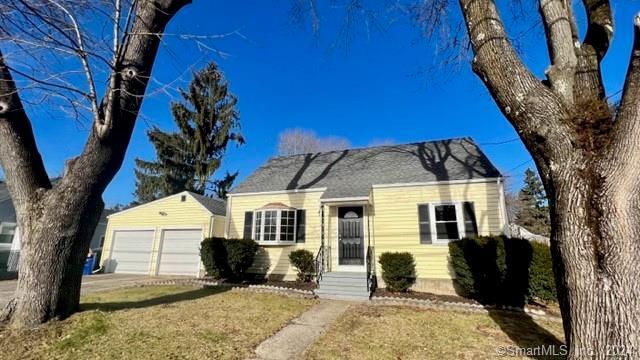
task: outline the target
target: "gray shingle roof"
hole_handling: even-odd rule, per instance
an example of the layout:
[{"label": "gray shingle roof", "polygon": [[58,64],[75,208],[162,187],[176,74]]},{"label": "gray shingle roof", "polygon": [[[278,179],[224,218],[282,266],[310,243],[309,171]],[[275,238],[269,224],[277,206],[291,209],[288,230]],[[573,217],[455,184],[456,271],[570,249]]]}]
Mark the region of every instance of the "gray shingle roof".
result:
[{"label": "gray shingle roof", "polygon": [[376,147],[272,158],[230,192],[234,194],[316,188],[327,188],[322,198],[337,198],[368,196],[372,185],[402,183],[477,179],[500,177],[500,173],[470,137],[454,139]]},{"label": "gray shingle roof", "polygon": [[195,199],[212,213],[216,215],[225,216],[226,214],[226,202],[222,199],[210,197],[191,192],[189,192]]}]

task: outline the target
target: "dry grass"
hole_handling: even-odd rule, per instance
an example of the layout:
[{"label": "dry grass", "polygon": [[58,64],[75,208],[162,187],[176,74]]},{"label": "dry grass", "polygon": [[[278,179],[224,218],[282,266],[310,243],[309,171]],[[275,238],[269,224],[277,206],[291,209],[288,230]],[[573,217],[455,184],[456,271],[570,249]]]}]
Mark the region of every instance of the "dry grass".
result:
[{"label": "dry grass", "polygon": [[295,299],[274,295],[204,289],[185,286],[150,286],[95,294],[82,298],[82,306],[85,311],[78,313],[66,320],[52,323],[35,330],[24,331],[0,330],[0,347],[3,359],[209,359],[239,359],[250,355],[257,345],[314,304],[313,300]]},{"label": "dry grass", "polygon": [[513,313],[493,312],[489,315],[469,314],[398,307],[362,306],[353,307],[350,313],[337,321],[305,354],[307,359],[488,359],[499,358],[496,349],[500,346],[515,346],[528,348],[543,344],[556,344],[557,351],[561,350],[559,346],[562,338],[562,324],[545,321],[534,321],[528,317]]}]

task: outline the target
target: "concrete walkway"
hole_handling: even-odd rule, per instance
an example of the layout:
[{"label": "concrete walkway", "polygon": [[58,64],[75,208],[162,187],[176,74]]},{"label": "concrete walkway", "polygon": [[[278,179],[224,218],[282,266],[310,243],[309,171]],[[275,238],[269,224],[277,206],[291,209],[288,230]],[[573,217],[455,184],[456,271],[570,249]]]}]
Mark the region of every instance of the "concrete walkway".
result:
[{"label": "concrete walkway", "polygon": [[296,359],[340,316],[348,309],[352,302],[329,300],[321,300],[320,303],[310,309],[294,320],[288,325],[259,345],[255,351],[256,356],[252,359],[261,360],[275,360]]}]

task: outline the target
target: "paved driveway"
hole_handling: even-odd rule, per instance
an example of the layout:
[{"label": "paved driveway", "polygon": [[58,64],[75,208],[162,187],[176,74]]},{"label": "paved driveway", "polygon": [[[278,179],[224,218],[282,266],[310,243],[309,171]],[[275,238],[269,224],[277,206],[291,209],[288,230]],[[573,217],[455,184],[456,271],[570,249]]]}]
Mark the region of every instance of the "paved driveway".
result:
[{"label": "paved driveway", "polygon": [[[130,286],[143,284],[156,281],[177,278],[182,278],[180,277],[151,277],[144,275],[112,274],[99,274],[101,275],[84,276],[82,282],[81,293],[84,294],[95,292],[115,289]],[[0,281],[0,308],[4,306],[11,298],[16,287],[17,281],[15,280],[9,280],[5,281]]]}]

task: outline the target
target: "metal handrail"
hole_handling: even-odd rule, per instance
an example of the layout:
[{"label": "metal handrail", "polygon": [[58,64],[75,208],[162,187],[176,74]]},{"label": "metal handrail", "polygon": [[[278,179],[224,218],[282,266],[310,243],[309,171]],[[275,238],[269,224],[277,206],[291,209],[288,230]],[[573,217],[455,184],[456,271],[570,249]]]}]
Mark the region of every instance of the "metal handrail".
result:
[{"label": "metal handrail", "polygon": [[325,246],[321,245],[316,256],[315,261],[316,279],[316,283],[319,284],[321,279],[324,272],[325,256],[325,252],[324,247]]},{"label": "metal handrail", "polygon": [[369,246],[367,248],[366,264],[367,278],[367,289],[370,294],[376,290],[377,285],[377,281],[374,268],[373,267],[374,263],[372,260],[375,256],[373,252],[373,247]]}]

